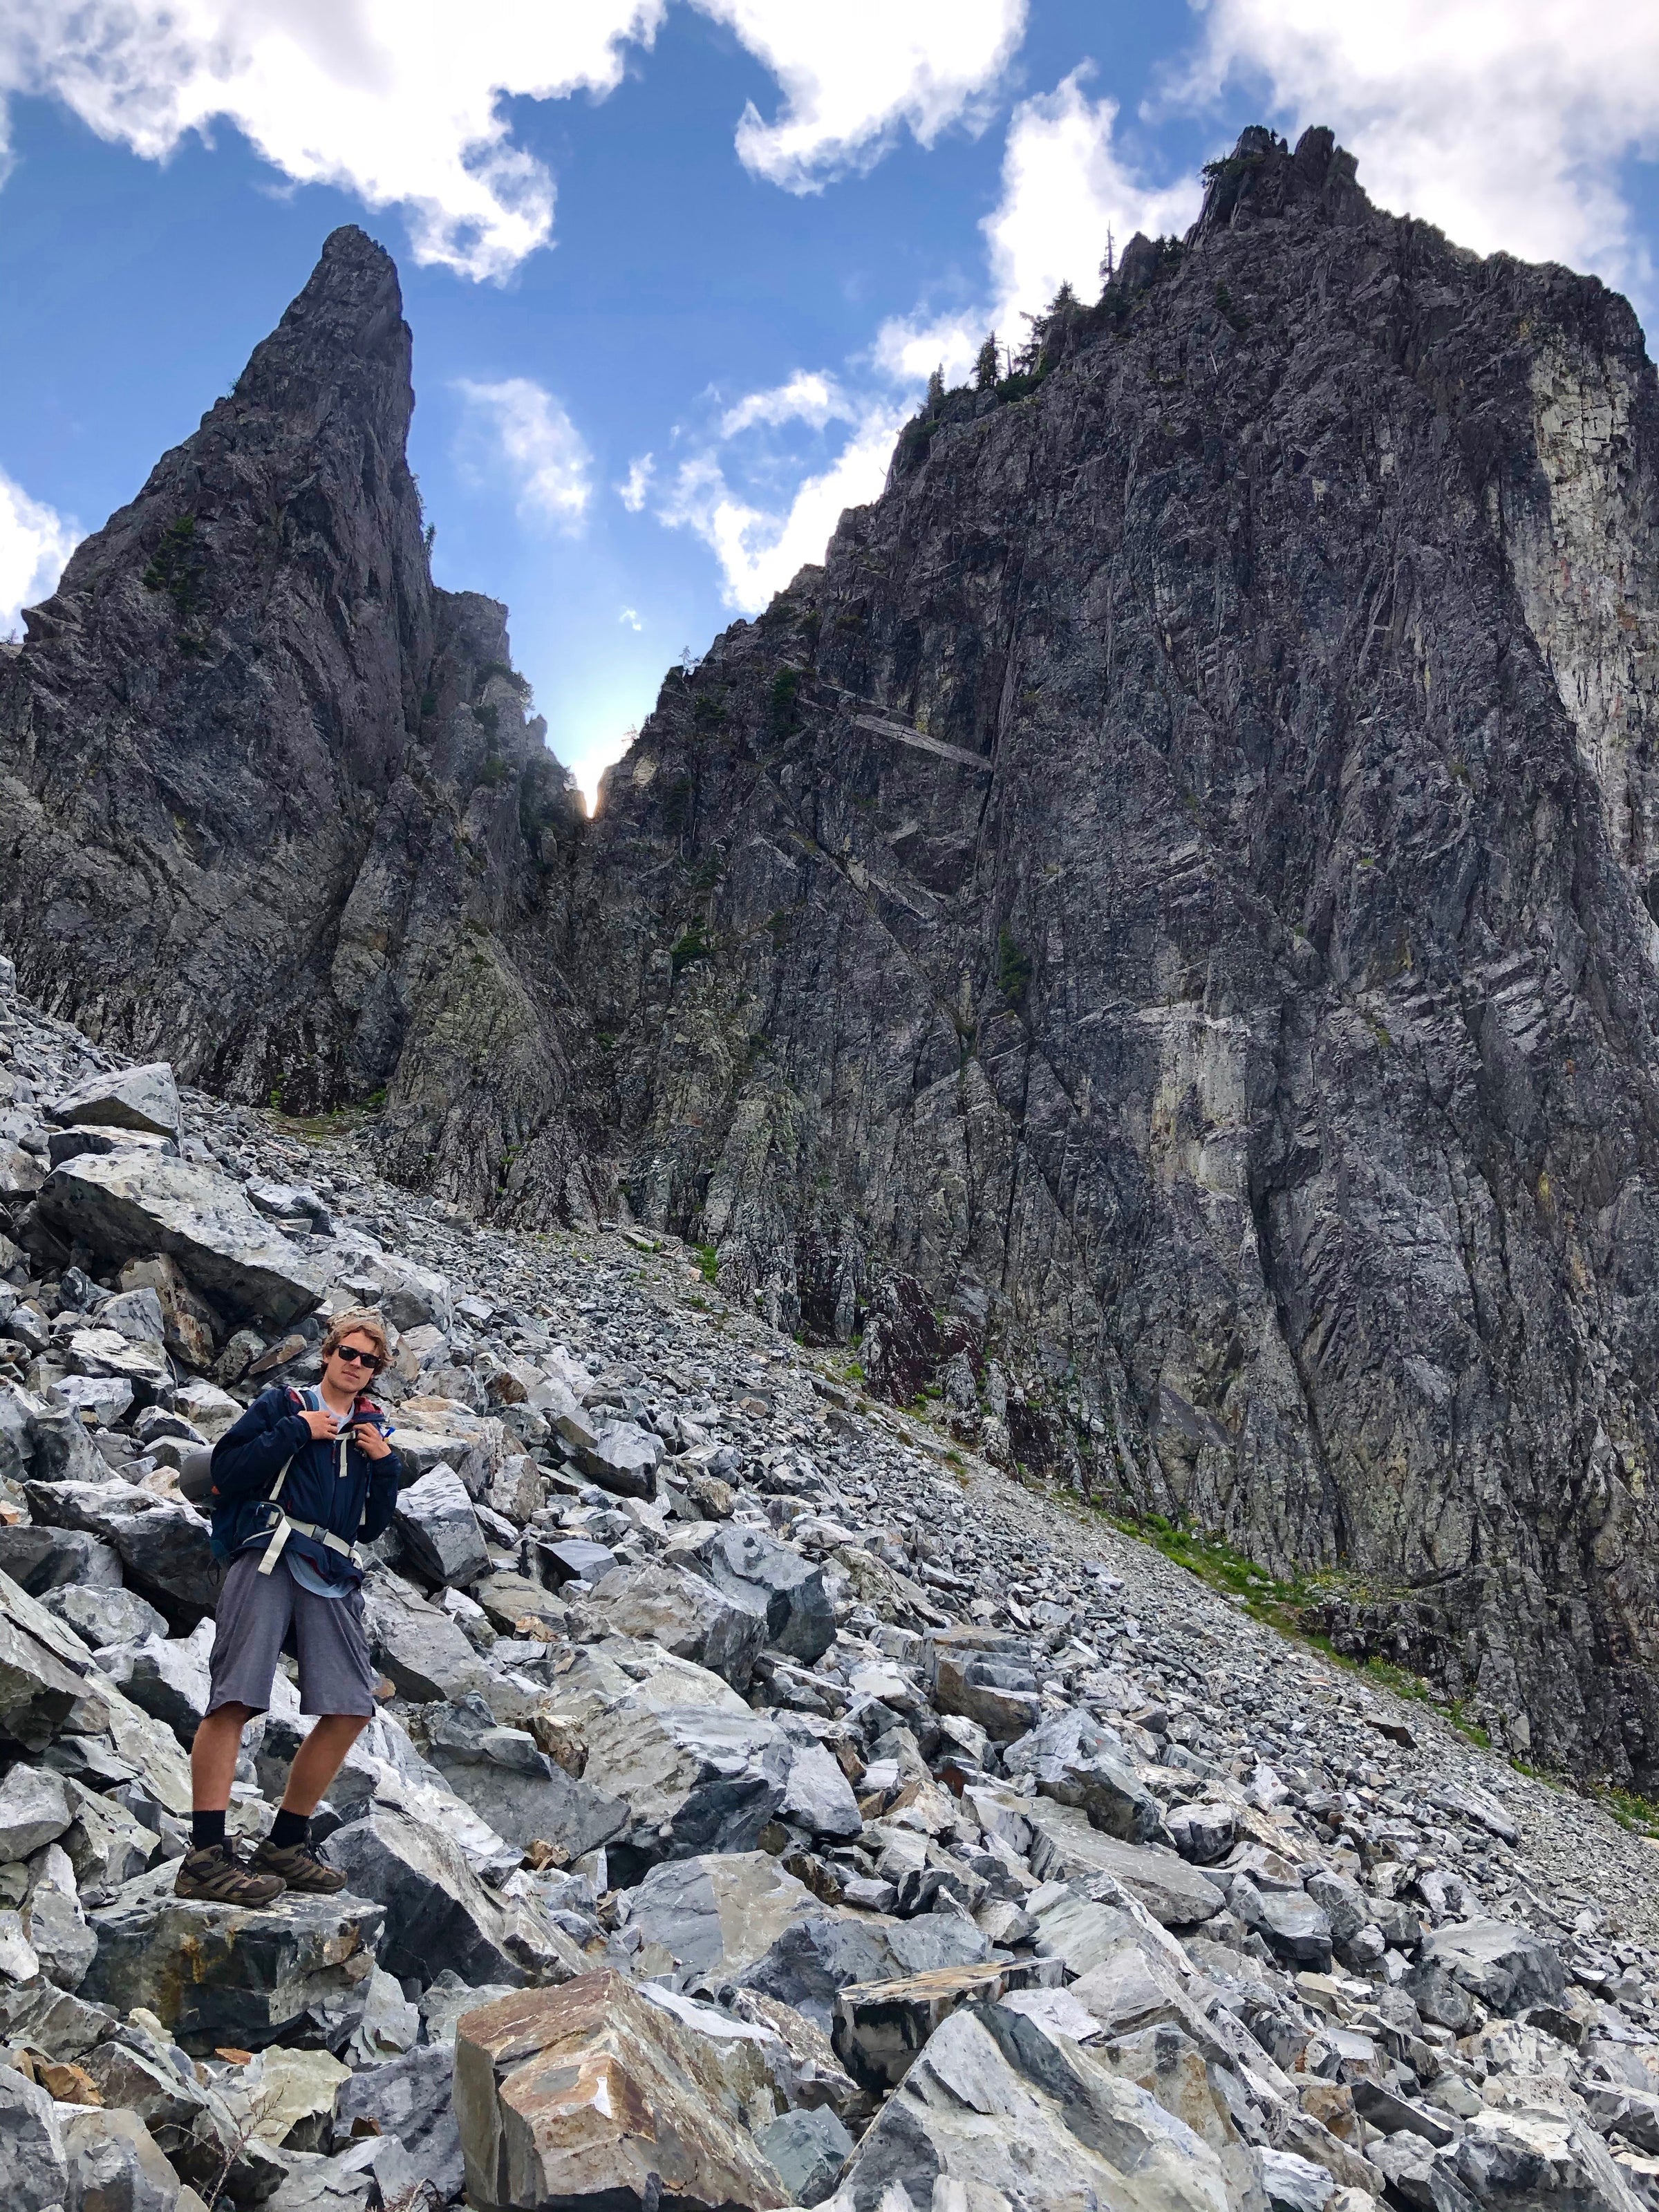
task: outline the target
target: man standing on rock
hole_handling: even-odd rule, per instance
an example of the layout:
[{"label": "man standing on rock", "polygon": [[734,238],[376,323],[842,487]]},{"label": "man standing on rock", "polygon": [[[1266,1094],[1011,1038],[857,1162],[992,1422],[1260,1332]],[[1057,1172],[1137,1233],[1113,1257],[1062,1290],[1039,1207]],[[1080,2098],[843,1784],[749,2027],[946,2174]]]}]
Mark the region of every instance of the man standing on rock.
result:
[{"label": "man standing on rock", "polygon": [[[174,1888],[178,1896],[246,1906],[266,1905],[287,1889],[332,1894],[345,1882],[309,1845],[309,1819],[373,1712],[376,1678],[365,1636],[358,1540],[373,1541],[392,1522],[403,1464],[387,1440],[389,1424],[364,1393],[390,1357],[385,1328],[377,1313],[363,1308],[339,1316],[324,1340],[321,1386],[301,1393],[276,1386],[260,1395],[217,1443],[212,1454],[213,1551],[231,1562],[216,1610],[209,1709],[192,1742],[192,1848],[179,1864]],[[245,1724],[269,1707],[275,1668],[284,1648],[297,1656],[301,1711],[318,1717],[295,1756],[271,1831],[246,1865],[226,1840],[226,1815]]]}]

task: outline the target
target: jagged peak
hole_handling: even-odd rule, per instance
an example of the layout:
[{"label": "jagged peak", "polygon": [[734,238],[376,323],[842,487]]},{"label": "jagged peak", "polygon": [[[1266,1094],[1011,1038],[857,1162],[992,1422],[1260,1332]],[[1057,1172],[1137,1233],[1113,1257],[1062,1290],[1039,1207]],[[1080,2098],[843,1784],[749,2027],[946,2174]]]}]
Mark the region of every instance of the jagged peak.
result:
[{"label": "jagged peak", "polygon": [[303,360],[335,383],[357,366],[392,367],[407,380],[413,340],[404,319],[398,266],[386,249],[356,225],[343,225],[331,233],[307,282],[285,310],[275,329],[254,349],[234,392],[237,398],[246,398],[274,371],[285,377]]},{"label": "jagged peak", "polygon": [[1369,201],[1357,182],[1357,157],[1338,144],[1334,132],[1327,125],[1310,126],[1301,134],[1293,150],[1286,139],[1267,126],[1254,124],[1243,131],[1231,154],[1206,166],[1205,204],[1191,235],[1195,239],[1234,222],[1242,215],[1277,216],[1297,206],[1315,208],[1331,222],[1352,222],[1370,208]]}]

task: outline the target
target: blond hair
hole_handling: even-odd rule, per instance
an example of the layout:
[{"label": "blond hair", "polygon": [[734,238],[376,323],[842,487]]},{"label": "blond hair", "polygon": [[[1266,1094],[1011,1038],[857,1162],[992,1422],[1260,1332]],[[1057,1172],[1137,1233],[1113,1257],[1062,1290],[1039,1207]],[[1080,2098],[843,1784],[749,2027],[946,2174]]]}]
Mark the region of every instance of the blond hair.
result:
[{"label": "blond hair", "polygon": [[381,1368],[390,1364],[391,1353],[385,1324],[378,1311],[371,1308],[354,1308],[336,1317],[331,1323],[321,1346],[321,1356],[325,1364],[348,1337],[362,1334],[374,1340]]}]

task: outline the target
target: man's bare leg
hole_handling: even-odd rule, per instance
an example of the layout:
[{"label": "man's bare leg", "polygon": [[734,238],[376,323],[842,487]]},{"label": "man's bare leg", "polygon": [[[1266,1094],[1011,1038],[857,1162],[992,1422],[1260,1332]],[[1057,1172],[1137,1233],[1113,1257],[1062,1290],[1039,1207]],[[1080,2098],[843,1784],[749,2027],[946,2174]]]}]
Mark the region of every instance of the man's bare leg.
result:
[{"label": "man's bare leg", "polygon": [[243,1733],[252,1709],[241,1705],[224,1704],[198,1723],[191,1747],[192,1805],[197,1812],[222,1813],[228,1808]]},{"label": "man's bare leg", "polygon": [[283,1892],[281,1879],[247,1869],[227,1846],[225,1820],[244,1729],[252,1709],[230,1703],[216,1709],[199,1723],[191,1746],[192,1804],[192,1848],[179,1863],[174,1893],[204,1902],[255,1908],[272,1903]]},{"label": "man's bare leg", "polygon": [[280,1810],[308,1819],[327,1791],[355,1741],[368,1723],[368,1717],[353,1715],[326,1715],[319,1717],[301,1746],[292,1763]]}]

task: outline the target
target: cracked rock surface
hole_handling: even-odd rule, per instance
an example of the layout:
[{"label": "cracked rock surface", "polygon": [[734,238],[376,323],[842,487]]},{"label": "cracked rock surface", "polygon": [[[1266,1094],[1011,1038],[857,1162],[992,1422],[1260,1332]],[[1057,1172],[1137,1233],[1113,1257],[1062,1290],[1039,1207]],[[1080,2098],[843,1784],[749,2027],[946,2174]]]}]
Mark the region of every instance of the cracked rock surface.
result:
[{"label": "cracked rock surface", "polygon": [[[707,1249],[728,1291],[791,1334],[849,1346],[890,1402],[931,1391],[975,1452],[1211,1529],[1277,1571],[1324,1571],[1330,1636],[1431,1674],[1516,1753],[1658,1785],[1655,1619],[1655,941],[1659,824],[1651,732],[1659,701],[1659,392],[1630,307],[1593,279],[1472,253],[1370,203],[1328,131],[1285,143],[1253,129],[1215,173],[1187,240],[1130,242],[1098,301],[1060,303],[1017,375],[937,396],[901,435],[884,496],[845,515],[823,562],[668,680],[589,823],[530,713],[496,603],[434,587],[404,445],[413,396],[396,270],[362,232],[343,229],[234,387],[70,563],[0,666],[0,928],[35,997],[141,1065],[119,1082],[44,1092],[44,1142],[0,1104],[0,1188],[74,1240],[137,1237],[173,1356],[211,1365],[216,1311],[270,1341],[313,1309],[308,1240],[329,1211],[303,1169],[271,1169],[216,1211],[172,1143],[175,1078],[290,1111],[382,1099],[381,1158],[404,1182],[525,1230],[629,1219]],[[607,1496],[652,1502],[660,1437],[554,1399],[526,1349],[504,1346],[490,1388],[546,1421]],[[88,1351],[59,1394],[74,1420],[152,1403],[155,1376]],[[985,1654],[951,1710],[1006,1742],[1036,1710]],[[684,1648],[701,1665],[743,1644],[752,1585],[716,1575]],[[365,1246],[340,1280],[375,1285],[410,1340],[452,1316]],[[641,1624],[668,1603],[653,1563],[604,1600]],[[471,1445],[446,1428],[427,1456],[468,1479]]]},{"label": "cracked rock surface", "polygon": [[[0,1516],[8,1531],[73,1534],[169,1516],[168,1547],[110,1545],[111,1580],[0,1586],[0,2178],[40,2212],[110,2191],[149,2212],[197,2212],[192,2191],[236,2206],[587,2206],[832,2204],[837,2212],[1096,2201],[1224,2212],[1393,2206],[1659,2208],[1659,1924],[1649,1842],[1460,1734],[1446,1713],[1289,1640],[1063,1491],[1025,1489],[933,1423],[898,1413],[708,1284],[694,1250],[631,1225],[529,1234],[485,1226],[381,1180],[373,1128],[307,1128],[182,1087],[179,1148],[222,1207],[265,1185],[312,1194],[281,1235],[322,1293],[297,1321],[261,1322],[175,1265],[210,1339],[199,1370],[157,1336],[144,1407],[75,1400],[72,1350],[154,1259],[125,1214],[66,1247],[37,1193],[11,1197],[0,1291]],[[189,1681],[203,1646],[205,1536],[165,1447],[216,1431],[262,1387],[313,1377],[327,1312],[374,1292],[395,1350],[382,1391],[423,1497],[375,1547],[368,1608],[383,1695],[317,1824],[349,1889],[251,1914],[171,1898],[188,1809]],[[119,1063],[15,994],[0,969],[0,1056],[24,1151],[46,1142],[43,1101]],[[285,1673],[238,1769],[232,1834],[262,1834],[304,1722]]]}]

